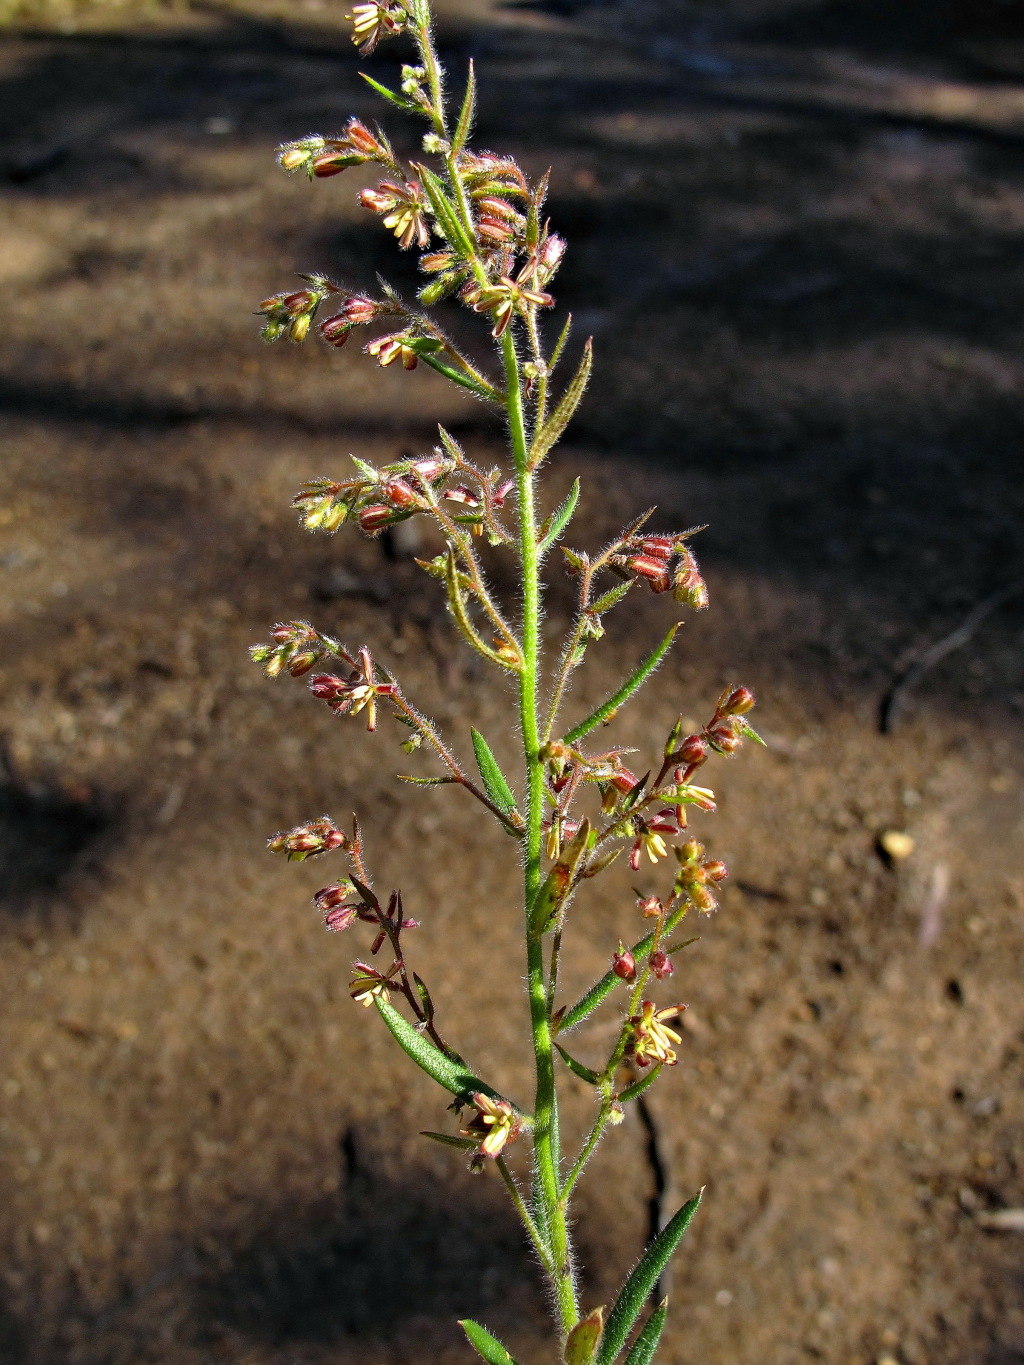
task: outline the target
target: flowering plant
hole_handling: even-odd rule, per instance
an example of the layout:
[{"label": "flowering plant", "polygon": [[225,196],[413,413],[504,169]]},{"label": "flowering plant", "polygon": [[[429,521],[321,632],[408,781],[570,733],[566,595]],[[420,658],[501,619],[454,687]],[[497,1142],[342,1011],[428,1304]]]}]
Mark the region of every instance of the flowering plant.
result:
[{"label": "flowering plant", "polygon": [[[469,771],[433,722],[410,700],[391,668],[303,621],[281,622],[251,654],[268,675],[310,676],[309,691],[341,717],[362,715],[370,732],[386,714],[405,726],[404,750],[425,746],[441,761],[439,775],[404,781],[464,788],[512,839],[523,868],[522,922],[536,1086],[529,1106],[501,1094],[480,1077],[440,1031],[434,997],[408,962],[405,934],[418,924],[406,916],[400,891],[381,901],[374,890],[360,826],[346,833],[326,816],[273,836],[270,849],[298,861],[338,851],[348,860],[347,874],[318,892],[314,902],[334,933],[369,925],[369,960],[353,963],[352,997],[377,1014],[409,1057],[453,1096],[459,1130],[424,1135],[469,1153],[471,1169],[494,1169],[504,1183],[552,1294],[561,1356],[570,1365],[610,1365],[627,1349],[626,1365],[649,1365],[658,1346],[668,1306],[645,1307],[700,1201],[696,1194],[655,1235],[609,1310],[580,1311],[570,1231],[570,1203],[584,1168],[605,1132],[676,1060],[682,1004],[658,1005],[648,993],[673,973],[673,956],[693,940],[673,937],[687,913],[711,914],[726,867],[686,833],[688,807],[714,811],[714,793],[695,780],[712,755],[729,755],[757,735],[745,719],[755,700],[744,686],[726,688],[705,727],[691,734],[677,721],[651,769],[638,776],[623,761],[629,751],[588,742],[653,674],[673,644],[677,622],[607,701],[566,729],[562,707],[589,646],[604,635],[603,618],[640,584],[696,611],[707,607],[707,590],[690,542],[698,528],[656,534],[645,529],[654,509],[637,518],[596,555],[561,546],[566,571],[576,579],[579,603],[560,656],[547,673],[540,648],[541,565],[566,534],[580,495],[578,479],[555,512],[540,520],[536,492],[541,471],[583,398],[591,370],[590,341],[557,397],[551,385],[569,342],[570,318],[549,347],[540,320],[556,303],[549,290],[567,246],[544,217],[547,177],[533,184],[513,158],[471,148],[476,94],[473,67],[456,117],[450,113],[427,0],[372,0],[353,9],[354,40],[365,56],[385,39],[404,34],[415,44],[417,64],[403,66],[398,91],[368,80],[385,101],[426,122],[423,163],[404,165],[383,133],[352,117],[338,136],[311,135],[281,147],[280,166],[322,180],[357,165],[376,164],[388,177],[358,197],[406,249],[417,249],[425,279],[414,306],[382,282],[379,297],[355,293],[320,275],[259,305],[265,339],[304,340],[321,310],[320,336],[340,348],[356,329],[382,323],[388,328],[363,347],[381,366],[426,364],[492,408],[507,424],[511,452],[507,469],[480,468],[443,427],[433,451],[377,468],[355,457],[350,477],[312,479],[292,499],[307,530],[333,533],[350,520],[371,537],[414,516],[432,519],[444,538],[445,552],[419,563],[444,591],[452,619],[469,647],[516,680],[523,767],[516,794],[481,733],[470,730],[477,776]],[[610,953],[608,971],[575,1002],[559,1002],[559,968],[565,924],[579,891],[624,852],[634,873],[646,864],[669,868],[663,896],[636,894],[645,933]],[[556,1056],[595,1093],[597,1116],[577,1155],[564,1160],[558,1122]],[[432,306],[451,297],[488,322],[498,361],[492,372],[465,353],[436,322]],[[624,987],[614,1045],[602,1067],[587,1067],[567,1049],[569,1033]],[[486,578],[478,544],[481,538],[515,558],[520,598],[514,613],[501,603]],[[513,1365],[507,1351],[483,1326],[461,1323],[472,1345],[490,1365]],[[524,1192],[506,1164],[505,1149],[519,1140],[530,1148],[533,1178]]]}]

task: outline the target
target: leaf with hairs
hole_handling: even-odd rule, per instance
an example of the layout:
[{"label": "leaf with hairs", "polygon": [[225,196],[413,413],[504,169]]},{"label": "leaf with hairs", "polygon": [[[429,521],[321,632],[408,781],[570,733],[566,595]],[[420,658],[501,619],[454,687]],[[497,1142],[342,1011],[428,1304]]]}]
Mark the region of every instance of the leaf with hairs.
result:
[{"label": "leaf with hairs", "polygon": [[488,1365],[516,1365],[514,1359],[503,1345],[484,1328],[472,1320],[466,1319],[459,1322],[471,1344]]},{"label": "leaf with hairs", "polygon": [[611,716],[636,692],[658,667],[670,649],[681,623],[675,623],[656,648],[646,657],[618,691],[563,737],[567,745],[576,743]]},{"label": "leaf with hairs", "polygon": [[570,312],[566,317],[565,323],[550,358],[548,365],[549,373],[553,372],[559,361],[566,345],[571,331],[573,318]]},{"label": "leaf with hairs", "polygon": [[389,1030],[402,1048],[418,1066],[444,1088],[457,1097],[464,1098],[479,1091],[493,1098],[500,1098],[497,1092],[463,1066],[458,1065],[406,1019],[394,1006],[377,995],[374,999],[374,1004]]},{"label": "leaf with hairs", "polygon": [[421,107],[403,95],[391,90],[365,73],[359,72],[363,80],[377,93],[388,102],[405,112],[422,112]]},{"label": "leaf with hairs", "polygon": [[476,81],[473,59],[469,60],[468,82],[459,117],[452,141],[452,154],[457,157],[467,143],[472,127],[476,105]]},{"label": "leaf with hairs", "polygon": [[409,784],[426,787],[454,784],[458,780],[451,776],[441,776],[419,777],[401,774],[397,774],[397,779]]},{"label": "leaf with hairs", "polygon": [[667,1316],[668,1302],[667,1298],[661,1301],[651,1313],[633,1345],[627,1357],[625,1365],[651,1365],[660,1340]]},{"label": "leaf with hairs", "polygon": [[574,1058],[556,1042],[555,1046],[563,1060],[569,1068],[578,1078],[591,1085],[597,1085],[599,1074]]},{"label": "leaf with hairs", "polygon": [[421,1130],[420,1135],[428,1138],[440,1144],[466,1150],[479,1148],[479,1140],[474,1138],[466,1138],[454,1135],[427,1130]]},{"label": "leaf with hairs", "polygon": [[439,354],[419,352],[420,357],[428,366],[454,383],[478,397],[488,401],[503,402],[503,396],[499,391],[488,384],[482,383],[464,370],[450,363]]},{"label": "leaf with hairs", "polygon": [[529,454],[529,468],[535,469],[559,440],[573,417],[582,399],[590,377],[593,357],[592,339],[588,338],[579,367],[558,403],[534,437]]},{"label": "leaf with hairs", "polygon": [[544,555],[557,540],[565,529],[574,514],[580,493],[580,480],[577,476],[567,497],[546,522],[542,528],[542,534],[538,547],[538,555]]},{"label": "leaf with hairs", "polygon": [[472,743],[478,768],[486,793],[493,803],[507,815],[517,813],[515,797],[490,748],[481,733],[474,728],[471,728]]},{"label": "leaf with hairs", "polygon": [[565,1365],[587,1365],[592,1360],[602,1333],[604,1307],[598,1307],[581,1319],[569,1332],[563,1354]]},{"label": "leaf with hairs", "polygon": [[617,584],[602,595],[587,608],[588,615],[598,616],[606,612],[616,605],[621,601],[634,585],[634,579]]},{"label": "leaf with hairs", "polygon": [[615,1097],[621,1102],[627,1102],[637,1098],[656,1080],[662,1069],[662,1065],[660,1062],[642,1077],[628,1086]]},{"label": "leaf with hairs", "polygon": [[694,1217],[701,1201],[701,1192],[686,1203],[652,1241],[636,1266],[627,1278],[610,1314],[596,1359],[596,1365],[611,1365],[622,1349],[649,1296]]},{"label": "leaf with hairs", "polygon": [[454,206],[448,198],[443,183],[428,167],[416,164],[415,168],[419,174],[437,223],[449,245],[466,259],[471,259],[474,255],[474,245],[462,223]]},{"label": "leaf with hairs", "polygon": [[529,932],[540,937],[552,927],[559,908],[571,888],[577,872],[586,853],[592,830],[589,822],[585,817],[572,839],[564,846],[558,859],[548,874],[538,891],[529,915]]}]

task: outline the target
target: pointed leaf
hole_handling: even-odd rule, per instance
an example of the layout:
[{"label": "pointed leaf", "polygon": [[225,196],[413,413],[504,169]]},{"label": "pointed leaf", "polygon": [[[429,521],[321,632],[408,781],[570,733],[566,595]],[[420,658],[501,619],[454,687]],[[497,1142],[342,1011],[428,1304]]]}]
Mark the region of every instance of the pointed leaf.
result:
[{"label": "pointed leaf", "polygon": [[529,467],[535,469],[561,437],[576,411],[583,396],[590,377],[593,356],[592,339],[588,339],[577,371],[559,402],[534,437],[529,454]]},{"label": "pointed leaf", "polygon": [[544,555],[557,540],[568,524],[574,513],[580,493],[580,480],[577,476],[567,497],[551,516],[550,523],[546,525],[543,536],[538,546],[538,555]]},{"label": "pointed leaf", "polygon": [[504,1346],[484,1328],[472,1320],[466,1319],[459,1322],[471,1344],[488,1365],[517,1365]]},{"label": "pointed leaf", "polygon": [[638,1264],[628,1277],[611,1311],[596,1359],[597,1365],[611,1365],[622,1349],[649,1296],[669,1261],[676,1247],[692,1221],[702,1198],[699,1193],[679,1210],[660,1233],[653,1239]]},{"label": "pointed leaf", "polygon": [[474,245],[460,219],[454,206],[448,198],[442,181],[426,166],[416,165],[415,168],[420,175],[436,221],[449,245],[467,259],[471,259],[474,254]]},{"label": "pointed leaf", "polygon": [[378,996],[373,1000],[376,1008],[395,1039],[416,1064],[444,1088],[457,1097],[466,1097],[477,1090],[493,1098],[500,1098],[498,1093],[464,1067],[455,1063],[428,1038],[417,1029],[393,1006]]},{"label": "pointed leaf", "polygon": [[489,798],[507,815],[516,811],[515,798],[508,783],[494,757],[484,737],[475,728],[471,728],[472,741],[478,769],[486,792]]},{"label": "pointed leaf", "polygon": [[667,1317],[668,1303],[667,1298],[662,1300],[652,1312],[637,1338],[627,1357],[625,1365],[650,1365],[654,1358]]},{"label": "pointed leaf", "polygon": [[564,1350],[565,1365],[588,1365],[594,1355],[603,1330],[603,1321],[604,1307],[598,1307],[577,1323],[569,1333]]},{"label": "pointed leaf", "polygon": [[556,1042],[555,1046],[563,1060],[572,1072],[582,1080],[591,1085],[597,1085],[599,1074],[574,1058]]},{"label": "pointed leaf", "polygon": [[502,401],[502,396],[498,390],[482,383],[462,369],[450,363],[438,354],[420,352],[419,356],[429,367],[441,374],[457,385],[464,388],[478,397],[490,401]]},{"label": "pointed leaf", "polygon": [[588,614],[595,616],[605,613],[620,602],[635,584],[633,579],[618,584],[606,592],[587,608]]},{"label": "pointed leaf", "polygon": [[555,346],[548,364],[549,373],[553,372],[561,357],[570,334],[573,320],[571,312],[567,317],[561,333]]},{"label": "pointed leaf", "polygon": [[616,712],[642,685],[657,668],[668,653],[680,624],[675,623],[657,647],[641,663],[630,677],[616,693],[564,736],[566,744],[574,744]]},{"label": "pointed leaf", "polygon": [[472,128],[476,104],[476,80],[473,60],[469,60],[468,82],[458,121],[452,142],[452,154],[457,157],[466,144]]},{"label": "pointed leaf", "polygon": [[383,98],[394,106],[407,112],[422,112],[421,107],[403,95],[391,90],[363,72],[358,72],[363,80]]},{"label": "pointed leaf", "polygon": [[744,720],[740,720],[738,728],[741,735],[752,740],[763,747],[768,747],[767,742]]},{"label": "pointed leaf", "polygon": [[628,1086],[616,1096],[620,1102],[627,1102],[637,1098],[656,1080],[662,1069],[662,1064],[658,1063],[640,1079]]},{"label": "pointed leaf", "polygon": [[455,1135],[427,1130],[421,1130],[419,1134],[441,1144],[465,1150],[475,1149],[479,1147],[479,1139],[466,1138]]},{"label": "pointed leaf", "polygon": [[400,774],[396,774],[398,780],[414,785],[429,787],[452,784],[456,782],[455,777],[447,776],[419,777]]}]

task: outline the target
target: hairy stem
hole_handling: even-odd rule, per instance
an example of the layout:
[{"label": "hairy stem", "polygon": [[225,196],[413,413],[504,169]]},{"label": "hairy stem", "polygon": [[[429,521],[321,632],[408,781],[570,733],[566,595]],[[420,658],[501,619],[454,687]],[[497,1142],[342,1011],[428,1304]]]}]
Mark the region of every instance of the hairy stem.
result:
[{"label": "hairy stem", "polygon": [[552,1037],[542,937],[530,924],[532,907],[541,884],[542,823],[544,810],[543,765],[539,755],[538,692],[540,661],[540,591],[534,480],[529,464],[519,363],[511,327],[502,336],[502,351],[507,383],[510,435],[515,462],[518,501],[523,601],[522,645],[524,662],[520,674],[520,720],[526,771],[526,825],[524,855],[524,897],[527,928],[527,971],[536,1078],[534,1143],[535,1195],[543,1206],[538,1220],[548,1233],[552,1263],[551,1279],[560,1325],[566,1334],[578,1321],[578,1316],[566,1214],[560,1200],[559,1164],[560,1160]]}]

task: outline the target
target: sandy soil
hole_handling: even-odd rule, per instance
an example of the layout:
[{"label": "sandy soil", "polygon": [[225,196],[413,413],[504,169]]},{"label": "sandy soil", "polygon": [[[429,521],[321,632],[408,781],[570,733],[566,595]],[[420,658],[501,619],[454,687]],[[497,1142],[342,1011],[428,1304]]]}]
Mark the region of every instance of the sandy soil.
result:
[{"label": "sandy soil", "polygon": [[[472,721],[513,761],[507,693],[454,648],[441,602],[409,559],[350,535],[328,543],[299,533],[286,502],[303,478],[341,468],[348,450],[378,461],[426,448],[439,418],[484,456],[500,434],[431,375],[382,374],[357,354],[262,347],[250,311],[299,269],[326,268],[352,284],[405,269],[353,204],[354,176],[312,188],[275,170],[276,142],[374,111],[336,11],[268,5],[134,16],[103,11],[0,39],[3,502],[0,506],[3,780],[0,789],[0,1359],[13,1365],[305,1365],[469,1360],[454,1317],[483,1318],[528,1365],[548,1358],[533,1272],[498,1186],[416,1135],[446,1122],[439,1097],[346,995],[350,943],[323,935],[307,899],[325,873],[266,856],[264,836],[305,817],[360,809],[381,884],[403,885],[418,919],[417,959],[460,1046],[514,1094],[527,1089],[508,840],[484,830],[458,794],[399,789],[397,735],[341,728],[291,680],[266,683],[244,653],[273,620],[299,613],[381,652],[464,747]],[[1024,1204],[1022,678],[1022,388],[1024,47],[1010,7],[756,3],[491,10],[468,1],[444,9],[450,57],[476,56],[484,88],[480,141],[554,170],[553,218],[573,243],[558,293],[599,347],[597,377],[572,443],[551,467],[551,503],[582,473],[587,491],[573,540],[593,546],[637,508],[657,500],[666,525],[701,522],[713,611],[686,624],[678,654],[615,729],[624,742],[654,745],[679,710],[699,718],[725,681],[754,685],[770,749],[721,766],[722,812],[699,831],[734,870],[723,908],[687,956],[671,993],[690,1002],[682,1063],[651,1100],[673,1200],[707,1183],[707,1201],[676,1268],[665,1364],[1004,1365],[1024,1360],[1020,1237],[983,1226],[990,1211]],[[652,1181],[647,1135],[633,1115],[609,1140],[582,1191],[579,1228],[588,1304],[606,1301],[644,1239]],[[576,925],[571,984],[584,984],[634,922],[628,875],[611,872]],[[664,627],[667,607],[647,597],[617,621],[574,703],[582,714]],[[966,644],[924,675],[880,734],[881,702],[915,657],[1003,592]],[[570,588],[551,569],[551,637],[567,622]],[[911,834],[912,856],[892,865],[877,850],[885,830]],[[582,1126],[589,1103],[566,1081],[567,1127]],[[578,1044],[596,1058],[604,1023]]]}]

